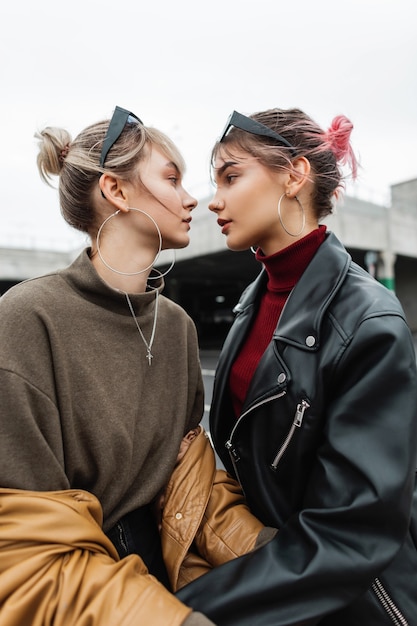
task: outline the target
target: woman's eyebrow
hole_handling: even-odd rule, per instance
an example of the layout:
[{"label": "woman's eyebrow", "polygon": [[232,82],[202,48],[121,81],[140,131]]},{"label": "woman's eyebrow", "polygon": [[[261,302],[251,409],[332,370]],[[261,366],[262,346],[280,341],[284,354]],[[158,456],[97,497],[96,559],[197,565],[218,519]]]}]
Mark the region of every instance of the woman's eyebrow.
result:
[{"label": "woman's eyebrow", "polygon": [[222,176],[227,169],[232,166],[236,166],[238,163],[233,161],[229,161],[227,162],[226,162],[219,168],[215,170],[217,176]]},{"label": "woman's eyebrow", "polygon": [[166,163],[165,166],[169,168],[169,167],[174,168],[179,174],[180,172],[180,170],[177,164],[172,161],[170,161]]}]

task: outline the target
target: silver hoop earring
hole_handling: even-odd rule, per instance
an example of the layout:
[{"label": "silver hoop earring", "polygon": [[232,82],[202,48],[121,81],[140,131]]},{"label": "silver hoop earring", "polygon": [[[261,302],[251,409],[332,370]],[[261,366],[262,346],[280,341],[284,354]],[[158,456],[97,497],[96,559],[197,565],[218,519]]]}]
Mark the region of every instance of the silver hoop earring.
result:
[{"label": "silver hoop earring", "polygon": [[153,268],[153,270],[152,271],[157,273],[157,275],[155,276],[148,276],[148,280],[157,280],[167,275],[172,269],[173,268],[176,261],[176,256],[175,249],[172,249],[173,255],[173,259],[170,265],[166,271],[162,273],[157,268]]},{"label": "silver hoop earring", "polygon": [[250,248],[251,252],[255,255],[257,251],[252,245]]},{"label": "silver hoop earring", "polygon": [[281,212],[281,205],[282,199],[286,196],[285,192],[280,198],[278,204],[278,215],[280,223],[285,232],[292,237],[298,237],[303,231],[305,227],[305,223],[306,221],[304,209],[302,205],[296,195],[294,198],[298,204],[302,212],[302,224],[300,230],[296,233],[291,233],[286,227],[282,219]]},{"label": "silver hoop earring", "polygon": [[101,225],[98,231],[96,240],[97,252],[102,262],[108,269],[117,274],[127,276],[132,276],[141,274],[152,268],[152,267],[159,257],[162,249],[162,237],[161,232],[155,220],[149,214],[142,210],[134,208],[128,208],[128,211],[135,211],[143,214],[150,219],[153,223],[157,231],[159,240],[159,245],[157,253],[152,263],[146,267],[142,269],[135,272],[125,272],[114,268],[107,263],[103,257],[101,251],[99,242],[102,230],[108,221],[117,216],[121,211],[119,210],[107,217]]}]

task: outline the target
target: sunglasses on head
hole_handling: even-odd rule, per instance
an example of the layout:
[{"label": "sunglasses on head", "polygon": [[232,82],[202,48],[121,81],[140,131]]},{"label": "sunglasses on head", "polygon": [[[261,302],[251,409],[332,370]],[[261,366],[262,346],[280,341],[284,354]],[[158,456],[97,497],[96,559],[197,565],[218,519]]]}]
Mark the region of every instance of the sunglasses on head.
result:
[{"label": "sunglasses on head", "polygon": [[283,137],[268,127],[255,120],[241,114],[234,110],[228,119],[228,120],[219,140],[220,144],[223,141],[232,126],[253,134],[273,138],[281,144],[289,148],[292,156],[296,156],[296,149]]},{"label": "sunglasses on head", "polygon": [[133,113],[123,108],[116,106],[113,115],[111,119],[105,139],[104,138],[100,159],[100,166],[103,167],[109,151],[120,136],[127,123],[136,123],[138,122],[143,125],[143,122]]}]

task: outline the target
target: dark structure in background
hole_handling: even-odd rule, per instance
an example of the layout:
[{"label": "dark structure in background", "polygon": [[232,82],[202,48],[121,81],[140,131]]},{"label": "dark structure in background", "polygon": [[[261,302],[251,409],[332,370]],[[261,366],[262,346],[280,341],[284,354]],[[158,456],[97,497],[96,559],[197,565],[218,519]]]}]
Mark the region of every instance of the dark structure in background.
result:
[{"label": "dark structure in background", "polygon": [[[176,263],[174,267],[165,278],[166,287],[164,293],[173,300],[181,305],[193,319],[197,327],[200,344],[203,349],[220,349],[234,318],[233,310],[246,286],[256,278],[262,269],[262,265],[255,259],[252,251],[236,252],[227,250],[221,252]],[[353,260],[364,268],[368,269],[365,259],[366,252],[358,250],[349,250]],[[161,266],[159,270],[164,271],[168,267]]]},{"label": "dark structure in background", "polygon": [[[174,267],[165,278],[165,294],[183,307],[189,314],[195,322],[199,336],[200,344],[203,349],[217,348],[221,346],[233,320],[233,308],[238,301],[242,291],[258,274],[261,268],[250,251],[240,252],[233,252],[226,250],[217,253],[199,257],[189,260],[177,262]],[[161,267],[161,271],[167,268]]]}]

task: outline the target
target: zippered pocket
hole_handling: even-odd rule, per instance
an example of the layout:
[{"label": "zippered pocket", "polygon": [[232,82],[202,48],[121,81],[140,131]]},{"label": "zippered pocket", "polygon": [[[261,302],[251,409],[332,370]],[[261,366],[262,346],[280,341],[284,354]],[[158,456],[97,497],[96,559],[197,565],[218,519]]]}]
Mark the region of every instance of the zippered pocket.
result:
[{"label": "zippered pocket", "polygon": [[240,416],[232,430],[230,434],[229,439],[224,443],[225,447],[228,452],[237,478],[240,483],[239,474],[237,466],[237,462],[241,459],[238,451],[234,445],[232,440],[235,434],[236,430],[239,426],[242,420],[255,409],[274,400],[281,398],[286,395],[286,391],[283,390],[267,398],[265,398],[256,403],[247,410]]},{"label": "zippered pocket", "polygon": [[404,616],[398,608],[392,599],[379,579],[377,577],[372,585],[372,589],[383,608],[395,626],[409,626],[409,622]]},{"label": "zippered pocket", "polygon": [[270,466],[272,470],[276,471],[280,461],[289,445],[292,439],[297,428],[301,427],[305,412],[310,406],[309,402],[307,400],[303,399],[297,406],[293,421],[290,429],[283,443],[274,458]]}]

